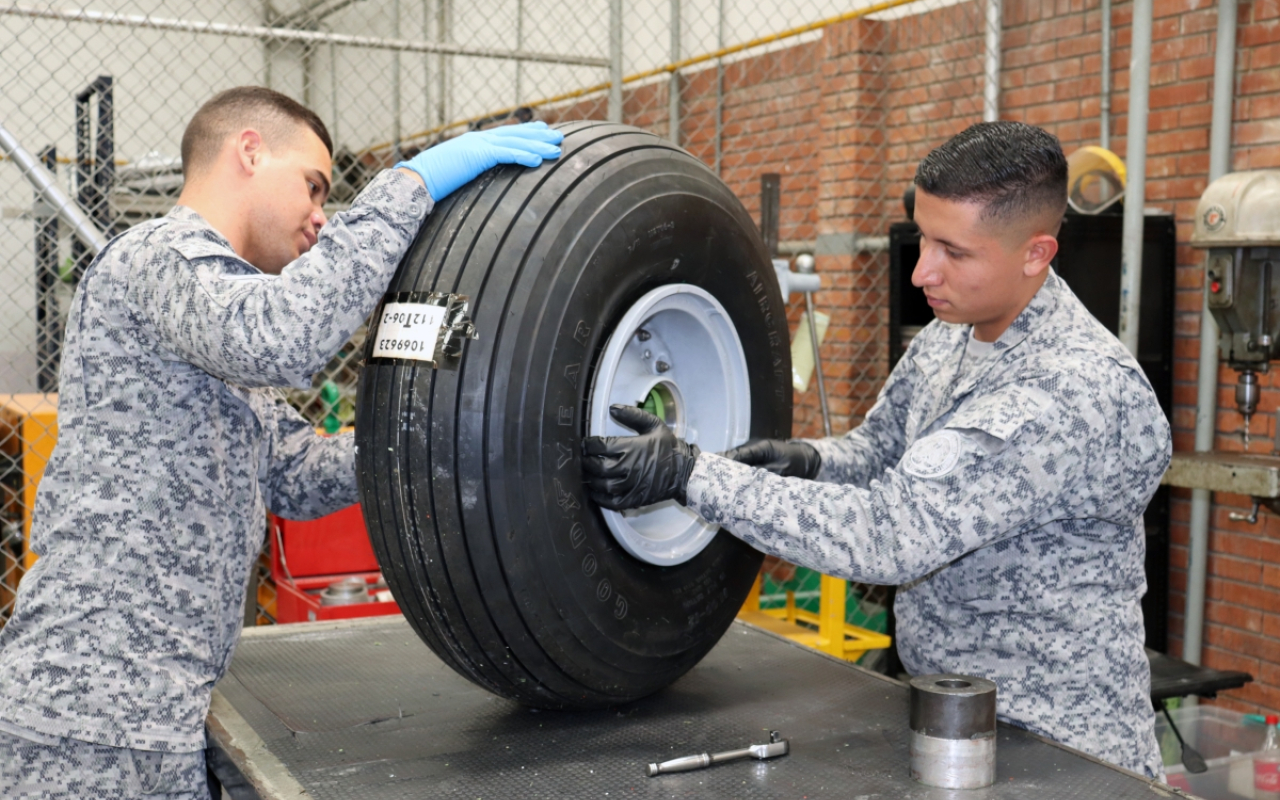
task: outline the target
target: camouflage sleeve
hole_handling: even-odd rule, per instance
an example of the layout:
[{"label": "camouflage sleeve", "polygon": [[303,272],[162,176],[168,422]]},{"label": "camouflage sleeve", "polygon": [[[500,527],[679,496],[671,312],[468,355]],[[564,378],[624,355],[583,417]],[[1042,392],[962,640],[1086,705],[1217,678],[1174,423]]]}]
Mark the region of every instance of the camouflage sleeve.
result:
[{"label": "camouflage sleeve", "polygon": [[867,487],[871,481],[900,459],[904,448],[906,419],[911,399],[914,366],[909,358],[903,358],[890,376],[872,408],[867,413],[862,424],[842,437],[832,437],[815,440],[805,440],[817,450],[821,458],[821,468],[816,479],[824,482]]},{"label": "camouflage sleeve", "polygon": [[415,178],[393,169],[382,174],[366,188],[347,211],[337,214],[322,228],[315,245],[276,276],[258,273],[226,248],[206,242],[176,241],[165,247],[156,247],[138,261],[125,295],[141,326],[153,332],[160,346],[222,380],[244,386],[310,386],[310,378],[345,343],[376,306],[433,201]]},{"label": "camouflage sleeve", "polygon": [[785,478],[705,453],[698,460],[688,486],[688,506],[707,520],[722,525],[758,550],[839,577],[876,584],[903,584],[921,577],[976,549],[1056,519],[1090,515],[1090,498],[1105,488],[1090,485],[1091,475],[1103,474],[1092,462],[1116,451],[1107,441],[1107,421],[1085,391],[1076,392],[1076,401],[1065,405],[1035,385],[1011,385],[968,404],[939,430],[912,443],[902,460],[864,488]]},{"label": "camouflage sleeve", "polygon": [[259,415],[264,431],[264,447],[259,466],[259,480],[267,509],[281,517],[292,520],[310,520],[329,514],[358,502],[354,456],[354,436],[350,433],[324,437],[276,391],[267,396]]}]

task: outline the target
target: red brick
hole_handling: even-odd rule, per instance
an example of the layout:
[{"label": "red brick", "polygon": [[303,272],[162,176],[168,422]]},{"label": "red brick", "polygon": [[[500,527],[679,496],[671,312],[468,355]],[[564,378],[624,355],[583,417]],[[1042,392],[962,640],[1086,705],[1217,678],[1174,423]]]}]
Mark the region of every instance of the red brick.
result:
[{"label": "red brick", "polygon": [[1207,583],[1215,588],[1214,599],[1264,611],[1280,608],[1280,593],[1271,589],[1236,582],[1226,581],[1211,578]]},{"label": "red brick", "polygon": [[1179,19],[1175,17],[1170,18],[1166,18],[1153,20],[1152,29],[1152,35],[1153,45],[1158,42],[1178,36],[1181,32],[1181,27]]},{"label": "red brick", "polygon": [[1263,614],[1260,610],[1251,609],[1224,603],[1209,603],[1206,607],[1206,619],[1224,626],[1238,629],[1252,633],[1261,633],[1263,629]]},{"label": "red brick", "polygon": [[1271,119],[1240,123],[1234,125],[1233,141],[1238,145],[1247,145],[1280,141],[1280,119]]},{"label": "red brick", "polygon": [[[1208,561],[1208,568],[1209,574],[1222,578],[1253,584],[1259,583],[1263,573],[1261,565],[1254,561],[1215,554],[1210,554]],[[1280,579],[1280,574],[1277,574],[1276,578]]]},{"label": "red brick", "polygon": [[1204,628],[1204,639],[1206,643],[1231,652],[1245,654],[1270,661],[1280,661],[1280,640],[1259,634],[1247,632],[1206,621]]},{"label": "red brick", "polygon": [[1207,32],[1211,33],[1216,32],[1218,26],[1216,9],[1204,9],[1185,13],[1181,18],[1181,26],[1184,34]]},{"label": "red brick", "polygon": [[1212,107],[1208,102],[1197,105],[1187,106],[1179,109],[1178,124],[1182,127],[1206,127],[1211,123]]},{"label": "red brick", "polygon": [[1201,57],[1192,57],[1179,60],[1178,65],[1178,77],[1182,80],[1190,80],[1211,78],[1214,73],[1214,60],[1212,56],[1203,56]]},{"label": "red brick", "polygon": [[1189,130],[1148,135],[1147,150],[1149,154],[1174,153],[1205,149],[1208,144],[1208,130]]},{"label": "red brick", "polygon": [[1180,106],[1197,103],[1203,103],[1209,99],[1209,92],[1210,86],[1208,81],[1198,81],[1190,83],[1180,83],[1152,88],[1149,97],[1149,107],[1153,109],[1174,106]]},{"label": "red brick", "polygon": [[1237,653],[1226,651],[1216,647],[1206,647],[1203,654],[1202,663],[1206,666],[1222,670],[1235,670],[1246,671],[1256,675],[1259,673],[1259,661],[1255,658],[1250,658]]},{"label": "red brick", "polygon": [[1080,76],[1082,72],[1082,60],[1074,59],[1057,60],[1028,66],[1026,70],[1028,84],[1051,83]]},{"label": "red brick", "polygon": [[1212,8],[1214,5],[1212,0],[1153,0],[1153,19],[1160,19],[1171,17],[1180,18],[1189,11],[1196,9]]},{"label": "red brick", "polygon": [[1194,36],[1183,36],[1165,41],[1153,42],[1152,51],[1152,62],[1179,61],[1209,54],[1209,48],[1210,38],[1205,34]]},{"label": "red brick", "polygon": [[[1252,8],[1252,19],[1257,20],[1263,20],[1280,16],[1280,4],[1274,0],[1258,0],[1251,4]],[[1241,11],[1246,11],[1248,8],[1242,8]]]},{"label": "red brick", "polygon": [[1280,90],[1280,70],[1273,69],[1271,70],[1250,72],[1241,76],[1239,80],[1239,94],[1244,95],[1270,93]]},{"label": "red brick", "polygon": [[1099,34],[1091,35],[1075,35],[1068,38],[1062,38],[1057,43],[1056,55],[1060,58],[1069,58],[1077,56],[1091,55],[1099,52],[1101,41]]}]

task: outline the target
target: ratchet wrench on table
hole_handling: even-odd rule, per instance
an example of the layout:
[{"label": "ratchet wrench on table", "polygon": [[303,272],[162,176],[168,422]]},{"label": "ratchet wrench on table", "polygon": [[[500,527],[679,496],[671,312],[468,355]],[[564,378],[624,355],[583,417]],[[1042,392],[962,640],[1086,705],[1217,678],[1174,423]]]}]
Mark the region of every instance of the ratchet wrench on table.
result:
[{"label": "ratchet wrench on table", "polygon": [[785,755],[789,753],[789,742],[781,737],[778,731],[771,731],[769,744],[752,745],[746,748],[710,754],[704,753],[698,755],[679,758],[659,763],[648,764],[647,776],[652,777],[661,774],[694,770],[706,768],[716,764],[743,759],[752,758],[762,760]]}]

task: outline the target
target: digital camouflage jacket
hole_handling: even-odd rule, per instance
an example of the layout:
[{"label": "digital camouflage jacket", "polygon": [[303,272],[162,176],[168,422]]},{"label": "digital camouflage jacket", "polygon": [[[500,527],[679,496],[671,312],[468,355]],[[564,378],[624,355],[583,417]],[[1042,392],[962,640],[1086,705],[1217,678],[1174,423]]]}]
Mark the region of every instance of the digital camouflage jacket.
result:
[{"label": "digital camouflage jacket", "polygon": [[117,747],[181,752],[201,749],[211,689],[227,668],[241,627],[248,572],[263,543],[265,508],[293,520],[321,516],[357,501],[352,436],[321,438],[272,386],[305,387],[374,309],[432,203],[427,192],[408,174],[388,171],[375,180],[349,208],[324,226],[314,247],[275,276],[263,274],[235,254],[228,241],[189,208],[177,207],[166,216],[134,227],[112,240],[87,270],[73,299],[62,357],[57,444],[39,487],[31,543],[40,558],[21,583],[15,614],[0,633],[0,720],[22,729]]},{"label": "digital camouflage jacket", "polygon": [[999,718],[1147,776],[1164,775],[1156,742],[1140,599],[1145,592],[1143,513],[1171,458],[1170,428],[1149,384],[1131,354],[1096,321],[1062,281],[1053,273],[985,360],[957,378],[970,327],[934,321],[916,337],[860,427],[843,437],[813,441],[824,462],[817,481],[783,478],[712,455],[700,457],[688,485],[688,506],[761,550],[811,568],[860,582],[900,586],[896,599],[897,643],[903,664],[912,674],[965,673],[997,681]]}]

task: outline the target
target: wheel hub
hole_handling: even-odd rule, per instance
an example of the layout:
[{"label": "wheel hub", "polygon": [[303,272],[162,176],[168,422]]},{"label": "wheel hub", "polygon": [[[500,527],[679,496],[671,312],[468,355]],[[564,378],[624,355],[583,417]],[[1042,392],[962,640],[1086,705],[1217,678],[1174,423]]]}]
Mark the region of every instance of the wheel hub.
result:
[{"label": "wheel hub", "polygon": [[[612,404],[637,405],[664,420],[678,436],[708,452],[718,452],[745,442],[751,429],[750,385],[742,343],[724,307],[708,292],[690,284],[672,284],[648,292],[628,310],[609,339],[595,373],[591,397],[588,433],[600,436],[627,436],[636,433],[618,424],[608,414]],[[692,559],[713,539],[719,527],[708,523],[674,500],[624,512],[603,511],[605,521],[620,545],[635,557],[652,564],[670,566]]]}]

